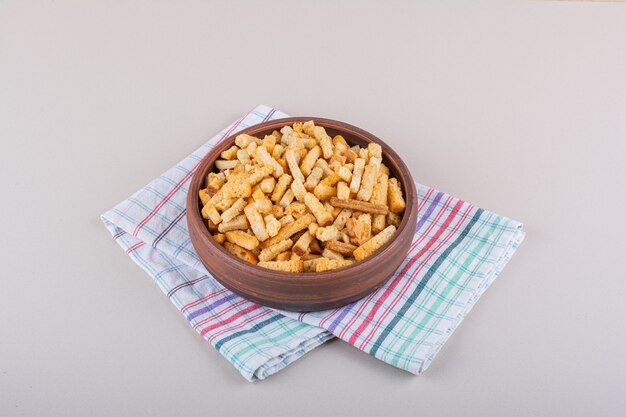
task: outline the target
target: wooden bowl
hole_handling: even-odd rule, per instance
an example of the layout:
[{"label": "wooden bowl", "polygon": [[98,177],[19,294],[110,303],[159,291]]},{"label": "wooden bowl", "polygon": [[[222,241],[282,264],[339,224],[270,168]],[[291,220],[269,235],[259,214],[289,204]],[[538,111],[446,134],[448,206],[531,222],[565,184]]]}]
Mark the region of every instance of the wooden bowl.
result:
[{"label": "wooden bowl", "polygon": [[[340,307],[366,296],[385,283],[398,268],[408,253],[415,230],[417,218],[417,192],[410,172],[397,153],[375,136],[357,127],[334,120],[312,117],[292,117],[269,121],[249,127],[221,141],[201,161],[190,184],[187,201],[187,221],[192,243],[205,267],[222,285],[241,296],[263,305],[279,309],[294,311],[313,311]],[[401,223],[393,239],[374,254],[362,261],[341,269],[319,273],[289,273],[270,270],[247,263],[235,257],[214,241],[200,212],[201,208],[198,193],[203,186],[206,176],[212,169],[221,152],[232,146],[237,135],[243,133],[262,137],[286,125],[313,120],[316,125],[323,126],[331,137],[340,133],[350,145],[359,144],[362,148],[372,141],[382,146],[383,160],[390,170],[390,176],[395,176],[401,183],[407,205]]]}]

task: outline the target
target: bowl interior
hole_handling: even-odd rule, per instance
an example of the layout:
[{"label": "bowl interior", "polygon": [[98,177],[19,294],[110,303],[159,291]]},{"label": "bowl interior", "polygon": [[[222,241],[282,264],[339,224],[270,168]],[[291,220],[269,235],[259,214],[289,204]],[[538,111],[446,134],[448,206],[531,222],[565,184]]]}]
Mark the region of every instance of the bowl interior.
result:
[{"label": "bowl interior", "polygon": [[[314,285],[324,279],[333,279],[337,272],[358,269],[364,272],[367,271],[368,265],[376,262],[378,257],[400,236],[409,223],[409,213],[416,209],[415,187],[410,172],[397,153],[382,141],[370,133],[351,125],[338,121],[313,117],[290,117],[292,118],[277,119],[247,128],[224,139],[215,146],[200,165],[195,175],[200,177],[201,182],[191,181],[195,188],[190,187],[189,192],[193,194],[192,199],[196,201],[197,213],[187,215],[199,216],[202,206],[197,193],[204,185],[204,178],[211,172],[215,170],[214,165],[221,152],[231,147],[237,135],[244,133],[263,138],[263,136],[281,128],[286,125],[291,125],[295,122],[304,122],[313,119],[316,125],[323,126],[330,136],[341,135],[350,146],[357,145],[365,148],[371,141],[381,145],[383,154],[383,163],[390,169],[390,176],[396,177],[401,184],[406,204],[401,223],[391,241],[381,248],[371,256],[350,266],[336,270],[318,273],[292,273],[277,271],[272,271],[272,275],[284,285]],[[267,272],[267,269],[248,263],[235,257],[213,240],[205,223],[202,233],[210,237],[208,241],[235,262],[239,263],[248,268],[252,268],[261,272]]]}]

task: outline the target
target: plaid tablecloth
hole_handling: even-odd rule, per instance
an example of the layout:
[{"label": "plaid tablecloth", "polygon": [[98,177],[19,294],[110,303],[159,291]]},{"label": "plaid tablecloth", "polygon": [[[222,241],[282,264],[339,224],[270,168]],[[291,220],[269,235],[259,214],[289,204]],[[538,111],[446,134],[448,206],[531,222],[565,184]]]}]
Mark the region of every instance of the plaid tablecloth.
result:
[{"label": "plaid tablecloth", "polygon": [[521,223],[479,208],[437,190],[417,184],[419,208],[417,227],[409,255],[387,284],[369,296],[342,308],[312,313],[296,313],[277,311],[243,299],[221,286],[204,268],[192,246],[186,224],[185,207],[188,184],[201,158],[220,140],[248,126],[287,115],[267,106],[259,106],[244,115],[182,161],[103,215],[102,219],[116,241],[133,260],[149,274],[199,334],[209,342],[250,381],[266,378],[331,338],[337,337],[381,360],[415,374],[423,372],[459,324],[507,263],[524,237]]}]

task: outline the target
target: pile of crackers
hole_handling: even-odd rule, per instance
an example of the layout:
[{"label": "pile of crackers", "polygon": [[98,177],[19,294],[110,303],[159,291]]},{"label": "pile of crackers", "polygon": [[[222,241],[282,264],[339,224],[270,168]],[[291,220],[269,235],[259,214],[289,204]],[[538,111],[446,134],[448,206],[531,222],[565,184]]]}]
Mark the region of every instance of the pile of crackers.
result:
[{"label": "pile of crackers", "polygon": [[322,272],[345,267],[369,257],[391,239],[400,223],[406,205],[399,181],[391,176],[388,167],[382,162],[382,150],[379,144],[369,143],[367,148],[349,145],[341,135],[330,137],[324,128],[310,121],[286,126],[261,139],[247,134],[238,135],[233,146],[221,153],[215,164],[215,171],[207,175],[205,188],[198,191],[203,207],[201,212],[214,239],[233,255],[249,263],[273,270],[298,273],[303,272]]}]

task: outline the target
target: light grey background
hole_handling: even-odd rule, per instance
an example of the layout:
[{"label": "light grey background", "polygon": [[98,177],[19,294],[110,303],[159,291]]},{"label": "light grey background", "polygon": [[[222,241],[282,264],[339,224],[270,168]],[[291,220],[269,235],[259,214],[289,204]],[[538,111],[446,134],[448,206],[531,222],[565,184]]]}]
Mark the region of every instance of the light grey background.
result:
[{"label": "light grey background", "polygon": [[[626,271],[624,235],[626,204],[626,3],[536,2],[509,4],[432,4],[340,2],[254,2],[0,1],[0,120],[2,197],[0,207],[0,416],[141,416],[204,415],[311,416],[327,415],[530,416],[623,416],[626,411],[625,307]],[[528,237],[500,278],[486,294],[422,377],[413,377],[340,342],[328,343],[262,383],[251,384],[196,334],[155,285],[115,244],[98,219],[100,214],[154,178],[244,112],[262,102],[294,115],[319,115],[347,121],[375,133],[400,152],[418,180],[525,223]]]}]

